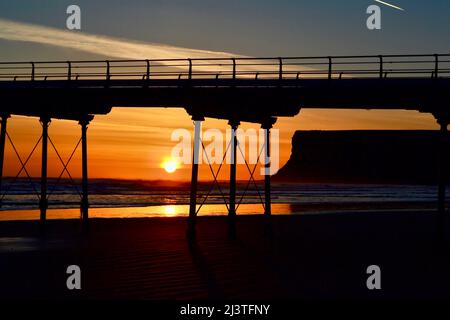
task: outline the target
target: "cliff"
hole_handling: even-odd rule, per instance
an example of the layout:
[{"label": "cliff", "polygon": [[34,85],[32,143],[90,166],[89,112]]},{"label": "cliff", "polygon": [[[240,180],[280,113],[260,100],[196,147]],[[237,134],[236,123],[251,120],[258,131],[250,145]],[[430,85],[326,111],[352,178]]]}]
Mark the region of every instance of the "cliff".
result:
[{"label": "cliff", "polygon": [[[339,183],[433,184],[437,183],[438,172],[440,135],[438,131],[298,131],[293,135],[291,157],[273,178],[273,181],[284,182],[314,182]],[[450,161],[446,161],[447,181],[450,181]],[[447,138],[445,151],[449,154],[450,146]]]}]

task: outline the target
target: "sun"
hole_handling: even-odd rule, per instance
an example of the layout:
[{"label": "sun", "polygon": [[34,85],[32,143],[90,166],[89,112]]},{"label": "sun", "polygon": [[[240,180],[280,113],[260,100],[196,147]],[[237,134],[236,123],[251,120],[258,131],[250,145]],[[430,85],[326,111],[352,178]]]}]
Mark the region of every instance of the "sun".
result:
[{"label": "sun", "polygon": [[172,160],[167,160],[162,163],[162,167],[164,168],[166,172],[171,173],[175,172],[178,167],[178,163],[176,161]]}]

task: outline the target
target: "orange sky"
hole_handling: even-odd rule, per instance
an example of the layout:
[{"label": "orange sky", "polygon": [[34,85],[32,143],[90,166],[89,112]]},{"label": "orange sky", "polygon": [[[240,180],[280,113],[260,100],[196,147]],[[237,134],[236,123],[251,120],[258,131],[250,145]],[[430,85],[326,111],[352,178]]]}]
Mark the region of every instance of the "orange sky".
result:
[{"label": "orange sky", "polygon": [[[171,149],[176,143],[170,140],[172,130],[179,128],[192,129],[192,122],[184,109],[162,109],[114,108],[110,114],[96,117],[89,127],[88,136],[89,160],[89,177],[96,178],[154,179],[190,180],[190,166],[184,166],[170,175],[161,168],[161,162],[171,154]],[[92,59],[101,57],[131,59],[159,58],[214,57],[240,56],[232,52],[203,50],[150,42],[143,42],[92,33],[87,30],[80,32],[73,32],[63,29],[15,21],[0,19],[0,39],[6,40],[5,50],[0,53],[4,60],[69,60]],[[429,115],[411,111],[317,110],[305,109],[296,118],[280,118],[275,127],[280,129],[280,167],[289,159],[291,148],[291,138],[295,130],[396,129],[438,129],[435,120]],[[8,130],[13,138],[20,153],[24,159],[40,135],[41,129],[37,118],[13,117],[9,120]],[[80,135],[80,128],[76,122],[54,120],[49,129],[50,136],[58,147],[63,158],[67,160]],[[8,142],[6,149],[4,176],[15,176],[20,166]],[[62,166],[49,145],[49,176],[59,176]],[[28,165],[30,175],[40,177],[40,147]],[[204,124],[205,129],[211,128],[226,129],[228,123],[224,120],[207,119]],[[74,177],[80,177],[80,152],[77,152],[69,168]],[[208,166],[204,164],[200,168],[200,179],[211,179]],[[247,178],[245,165],[238,165],[238,178],[243,179]],[[358,47],[367,49],[368,42],[363,47],[358,40],[348,38],[348,32],[345,32],[345,39],[358,43]],[[188,32],[184,35],[190,44],[195,38],[193,32]],[[324,49],[321,41],[316,51],[329,50],[340,53],[332,48]],[[227,165],[219,179],[228,179]],[[243,124],[243,128],[259,128],[259,125]],[[336,41],[340,46],[349,47],[348,42]],[[317,37],[310,36],[309,44]],[[252,48],[247,40],[245,47]],[[292,52],[303,52],[303,48]],[[402,36],[395,39],[407,39]],[[326,33],[327,40],[330,34]]]},{"label": "orange sky", "polygon": [[[190,165],[183,166],[170,175],[160,165],[170,155],[172,147],[177,143],[170,140],[172,130],[179,128],[192,129],[192,122],[184,109],[113,108],[112,112],[105,116],[97,116],[89,126],[88,135],[89,174],[90,178],[152,179],[190,180]],[[280,167],[289,159],[291,148],[291,138],[295,130],[393,129],[438,129],[432,115],[411,111],[321,110],[304,109],[294,118],[280,118],[274,128],[280,129]],[[41,128],[37,119],[14,116],[8,121],[8,131],[21,154],[22,158],[26,157],[39,137]],[[49,135],[66,161],[80,136],[80,126],[75,122],[59,120],[53,120],[49,129]],[[15,176],[19,168],[19,163],[13,152],[11,145],[6,143],[4,176]],[[58,176],[62,168],[54,151],[49,144],[49,176]],[[31,176],[40,177],[40,146],[27,167]],[[74,177],[79,177],[81,173],[80,150],[79,149],[68,168]],[[223,130],[227,128],[226,120],[206,119],[202,128],[217,128]],[[202,164],[199,173],[200,179],[212,179],[207,164]],[[248,178],[245,165],[238,165],[238,179]],[[223,180],[229,178],[226,165],[219,178]],[[241,128],[259,128],[258,125],[244,123]]]}]

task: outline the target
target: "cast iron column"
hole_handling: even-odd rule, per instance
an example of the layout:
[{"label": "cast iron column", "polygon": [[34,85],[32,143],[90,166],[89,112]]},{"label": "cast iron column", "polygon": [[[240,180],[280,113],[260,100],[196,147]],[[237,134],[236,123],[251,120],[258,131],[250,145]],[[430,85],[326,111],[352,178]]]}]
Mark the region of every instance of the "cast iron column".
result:
[{"label": "cast iron column", "polygon": [[270,130],[272,127],[271,123],[262,124],[262,128],[264,129],[265,144],[265,148],[264,161],[265,166],[264,175],[265,173],[264,179],[265,185],[264,183],[265,197],[265,209],[264,214],[267,218],[271,216],[271,180],[270,165],[271,167],[270,158]]},{"label": "cast iron column", "polygon": [[197,193],[198,171],[198,167],[199,161],[201,154],[200,152],[201,148],[201,131],[202,121],[204,121],[203,117],[196,116],[191,118],[194,122],[194,137],[193,146],[192,169],[191,178],[190,197],[189,218],[188,235],[193,235],[195,228],[195,223],[197,211]]},{"label": "cast iron column", "polygon": [[41,175],[41,191],[39,207],[40,207],[40,218],[41,226],[44,226],[46,219],[46,212],[48,204],[47,201],[47,163],[48,141],[48,128],[51,121],[49,117],[40,117],[40,121],[42,125],[42,152]]},{"label": "cast iron column", "polygon": [[89,217],[88,212],[89,205],[88,198],[88,167],[87,144],[87,131],[89,120],[87,119],[82,119],[78,122],[81,126],[81,132],[82,154],[82,189],[81,210],[81,214],[83,225],[87,226]]},{"label": "cast iron column", "polygon": [[[5,114],[1,116],[1,120],[0,139],[0,193],[2,189],[3,169],[4,155],[7,127],[7,119],[11,116],[7,114]],[[0,201],[0,208],[1,206],[2,205]]]},{"label": "cast iron column", "polygon": [[439,231],[439,235],[442,239],[445,233],[446,215],[445,199],[446,201],[446,187],[447,167],[448,165],[447,160],[448,132],[447,125],[448,127],[448,122],[444,120],[437,120],[440,125],[440,134],[439,157],[439,166],[438,189],[438,217]]},{"label": "cast iron column", "polygon": [[231,126],[230,148],[231,152],[230,157],[230,175],[229,198],[229,217],[233,220],[236,215],[236,175],[237,153],[237,145],[238,141],[237,140],[236,131],[240,123],[239,121],[234,121],[230,120],[228,124]]}]

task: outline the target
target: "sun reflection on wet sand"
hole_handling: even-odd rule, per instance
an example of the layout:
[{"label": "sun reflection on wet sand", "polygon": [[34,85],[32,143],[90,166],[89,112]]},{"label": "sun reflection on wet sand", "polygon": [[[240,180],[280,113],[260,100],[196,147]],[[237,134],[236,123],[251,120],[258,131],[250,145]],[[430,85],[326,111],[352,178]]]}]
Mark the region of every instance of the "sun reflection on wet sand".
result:
[{"label": "sun reflection on wet sand", "polygon": [[[132,218],[155,217],[173,217],[188,216],[189,210],[189,205],[162,205],[158,206],[132,207],[102,208],[89,208],[89,214],[90,218]],[[31,210],[10,210],[0,211],[0,221],[15,220],[39,220],[39,209]],[[73,208],[71,209],[47,209],[47,219],[76,219],[80,218],[80,210]],[[219,204],[203,205],[198,216],[214,216],[227,214],[227,209],[225,205]],[[263,207],[259,204],[241,204],[238,209],[238,214],[248,215],[251,214],[263,214]],[[272,214],[287,214],[292,213],[291,208],[289,204],[272,204]]]},{"label": "sun reflection on wet sand", "polygon": [[177,212],[176,207],[173,205],[168,205],[164,207],[164,210],[165,216],[172,217],[172,216],[176,216]]}]

